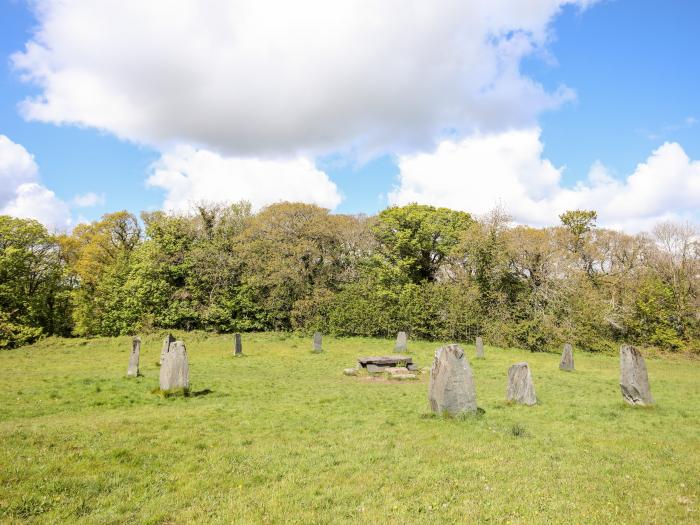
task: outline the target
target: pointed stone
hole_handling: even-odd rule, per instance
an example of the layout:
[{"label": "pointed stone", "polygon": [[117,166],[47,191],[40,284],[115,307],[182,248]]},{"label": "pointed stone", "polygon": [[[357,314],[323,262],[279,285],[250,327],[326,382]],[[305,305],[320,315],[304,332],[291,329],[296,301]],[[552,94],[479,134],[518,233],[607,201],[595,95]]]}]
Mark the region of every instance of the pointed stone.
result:
[{"label": "pointed stone", "polygon": [[405,331],[400,331],[397,335],[396,344],[395,342],[394,352],[403,353],[407,351],[407,335]]},{"label": "pointed stone", "polygon": [[508,376],[507,400],[526,405],[535,405],[537,401],[534,385],[529,367],[526,362],[521,362],[513,365],[509,369]]},{"label": "pointed stone", "polygon": [[160,371],[160,388],[162,391],[185,390],[189,389],[189,370],[187,353],[184,342],[180,341],[175,341],[170,344],[164,356]]},{"label": "pointed stone", "polygon": [[465,413],[476,413],[477,407],[475,384],[471,368],[463,350],[459,345],[453,344],[438,349],[435,353],[434,360],[430,372],[430,379],[428,397],[431,410],[437,414],[447,413],[453,417]]},{"label": "pointed stone", "polygon": [[132,341],[132,346],[127,373],[127,377],[137,377],[139,374],[139,361],[140,355],[141,339],[138,337],[134,337]]},{"label": "pointed stone", "polygon": [[165,354],[167,353],[170,345],[174,342],[175,342],[175,338],[170,334],[168,334],[165,339],[162,346],[160,357],[160,365],[162,366]]},{"label": "pointed stone", "polygon": [[482,359],[485,357],[484,354],[484,347],[483,340],[481,336],[477,336],[479,337],[476,337],[476,358]]},{"label": "pointed stone", "polygon": [[242,354],[242,338],[240,333],[235,333],[234,336],[234,356],[241,356]]},{"label": "pointed stone", "polygon": [[561,370],[570,371],[575,370],[574,364],[573,349],[571,344],[567,343],[564,346],[559,367]]},{"label": "pointed stone", "polygon": [[622,394],[625,401],[632,405],[645,406],[655,404],[650,389],[646,365],[644,359],[639,351],[635,347],[628,345],[622,345],[620,349],[620,385]]},{"label": "pointed stone", "polygon": [[320,353],[323,351],[322,348],[322,334],[319,332],[315,332],[313,338],[313,351],[316,353]]}]

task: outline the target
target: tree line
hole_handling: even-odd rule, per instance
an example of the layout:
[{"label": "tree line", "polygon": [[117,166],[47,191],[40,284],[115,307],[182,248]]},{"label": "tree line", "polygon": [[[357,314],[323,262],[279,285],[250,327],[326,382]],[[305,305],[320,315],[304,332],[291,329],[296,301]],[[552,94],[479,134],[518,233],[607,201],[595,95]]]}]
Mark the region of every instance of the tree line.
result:
[{"label": "tree line", "polygon": [[689,224],[661,223],[648,234],[633,235],[597,227],[595,211],[575,210],[562,214],[560,226],[543,228],[515,225],[500,209],[478,218],[464,212],[417,204],[387,208],[374,216],[333,214],[313,204],[277,203],[254,213],[246,201],[230,205],[202,204],[185,214],[142,212],[140,219],[126,211],[107,214],[92,223],[78,225],[70,234],[52,234],[36,221],[0,216],[0,348],[12,348],[48,335],[75,336],[116,336],[157,329],[201,329],[219,332],[276,330],[317,331],[336,335],[390,336],[403,329],[414,338],[469,341],[481,334],[489,343],[538,351],[554,349],[566,341],[587,352],[613,350],[621,341],[673,351],[700,352],[700,245],[697,228]]}]

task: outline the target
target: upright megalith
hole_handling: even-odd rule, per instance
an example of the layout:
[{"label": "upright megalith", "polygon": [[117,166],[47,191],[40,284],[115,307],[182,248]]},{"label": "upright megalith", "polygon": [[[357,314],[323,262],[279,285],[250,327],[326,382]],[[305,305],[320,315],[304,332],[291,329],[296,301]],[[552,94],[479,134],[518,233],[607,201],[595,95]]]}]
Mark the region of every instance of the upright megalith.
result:
[{"label": "upright megalith", "polygon": [[313,338],[313,352],[316,353],[320,353],[323,351],[322,348],[322,334],[319,332],[315,332]]},{"label": "upright megalith", "polygon": [[175,338],[171,335],[173,334],[168,334],[164,340],[161,350],[160,359],[160,364],[162,367],[165,354],[167,353],[170,345],[174,342],[175,342]]},{"label": "upright megalith", "polygon": [[476,358],[482,359],[485,357],[484,354],[484,347],[483,340],[481,336],[478,336],[475,343],[476,347]]},{"label": "upright megalith", "polygon": [[522,362],[511,366],[508,371],[508,377],[507,400],[518,403],[528,405],[535,405],[537,401],[534,384],[528,363]]},{"label": "upright megalith", "polygon": [[238,357],[242,356],[242,338],[240,333],[235,333],[234,336],[234,356]]},{"label": "upright megalith", "polygon": [[128,367],[127,373],[127,377],[137,377],[139,374],[139,363],[140,353],[141,341],[140,337],[134,337],[132,340],[132,347]]},{"label": "upright megalith", "polygon": [[471,368],[463,350],[459,345],[452,344],[439,348],[435,353],[434,360],[430,372],[430,377],[428,397],[431,410],[438,415],[444,413],[455,416],[465,413],[477,413],[477,408],[475,384]]},{"label": "upright megalith", "polygon": [[620,348],[620,385],[622,394],[625,401],[632,405],[644,406],[653,404],[654,402],[650,389],[646,365],[641,353],[634,347],[629,345],[622,345]]},{"label": "upright megalith", "polygon": [[574,364],[573,349],[571,344],[567,343],[564,346],[559,367],[562,370],[568,371],[572,371],[575,369]]},{"label": "upright megalith", "polygon": [[160,390],[166,392],[183,390],[185,391],[189,389],[189,370],[187,352],[183,341],[174,341],[169,346],[164,356],[160,371]]},{"label": "upright megalith", "polygon": [[407,350],[407,335],[405,331],[398,332],[394,349],[394,352],[401,353],[405,353]]}]

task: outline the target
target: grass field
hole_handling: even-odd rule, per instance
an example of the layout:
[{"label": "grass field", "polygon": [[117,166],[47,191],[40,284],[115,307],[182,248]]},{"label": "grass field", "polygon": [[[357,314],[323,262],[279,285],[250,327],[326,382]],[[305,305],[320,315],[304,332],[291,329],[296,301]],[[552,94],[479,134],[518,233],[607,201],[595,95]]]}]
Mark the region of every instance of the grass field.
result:
[{"label": "grass field", "polygon": [[[392,353],[392,340],[324,338],[324,354],[311,354],[311,339],[285,334],[246,334],[243,359],[231,357],[232,336],[183,333],[190,359],[191,398],[162,398],[151,392],[158,387],[158,359],[163,333],[143,337],[140,379],[125,378],[131,339],[49,339],[30,347],[0,353],[0,441],[0,521],[10,523],[474,523],[700,523],[700,362],[682,358],[646,360],[656,406],[648,409],[627,407],[619,394],[617,357],[575,353],[577,372],[559,372],[557,355],[486,347],[486,360],[473,360],[474,346],[465,346],[475,374],[481,416],[453,420],[431,417],[427,409],[428,375],[415,382],[393,383],[342,376],[342,369],[353,366],[358,356]],[[530,363],[540,404],[532,408],[504,402],[508,365],[525,359]],[[409,342],[416,364],[429,367],[437,343]]]}]

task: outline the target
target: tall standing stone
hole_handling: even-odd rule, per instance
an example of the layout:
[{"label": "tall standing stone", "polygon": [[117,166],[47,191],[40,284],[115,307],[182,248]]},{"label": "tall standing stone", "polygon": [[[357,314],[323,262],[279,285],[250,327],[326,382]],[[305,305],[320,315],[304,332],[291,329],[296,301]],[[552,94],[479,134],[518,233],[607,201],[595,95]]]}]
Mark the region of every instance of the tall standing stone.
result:
[{"label": "tall standing stone", "polygon": [[483,340],[481,336],[477,336],[479,337],[476,337],[476,358],[482,359],[485,357],[484,354],[484,347]]},{"label": "tall standing stone", "polygon": [[394,349],[394,352],[401,353],[405,353],[407,350],[407,335],[405,331],[400,331],[398,333]]},{"label": "tall standing stone", "polygon": [[321,353],[322,351],[322,334],[319,332],[315,332],[313,338],[313,352],[316,353]]},{"label": "tall standing stone", "polygon": [[162,367],[165,354],[167,353],[170,345],[174,342],[175,342],[175,338],[171,335],[173,334],[168,334],[165,339],[162,346],[160,357],[160,364]]},{"label": "tall standing stone", "polygon": [[189,370],[187,352],[183,341],[175,341],[169,345],[168,351],[165,354],[160,370],[160,390],[164,391],[183,390],[189,389]]},{"label": "tall standing stone", "polygon": [[141,341],[140,337],[134,337],[132,341],[132,347],[129,362],[127,373],[127,377],[137,377],[139,374],[139,363],[140,353]]},{"label": "tall standing stone", "polygon": [[644,359],[640,353],[635,347],[628,345],[622,345],[620,349],[620,385],[622,394],[625,401],[630,404],[644,406],[653,404],[654,400],[651,394],[647,371]]},{"label": "tall standing stone", "polygon": [[462,348],[458,345],[452,344],[441,348],[436,351],[430,373],[430,377],[428,397],[431,410],[437,414],[447,413],[453,417],[464,413],[475,413],[477,408],[475,384],[471,368]]},{"label": "tall standing stone", "polygon": [[235,333],[234,336],[234,356],[238,357],[243,355],[242,354],[242,341],[241,334],[239,333]]},{"label": "tall standing stone", "polygon": [[534,385],[529,367],[526,361],[512,365],[508,370],[508,377],[507,400],[527,405],[535,405],[537,401]]},{"label": "tall standing stone", "polygon": [[573,349],[571,344],[567,343],[564,346],[559,367],[562,370],[568,371],[572,371],[575,369],[574,364]]}]

